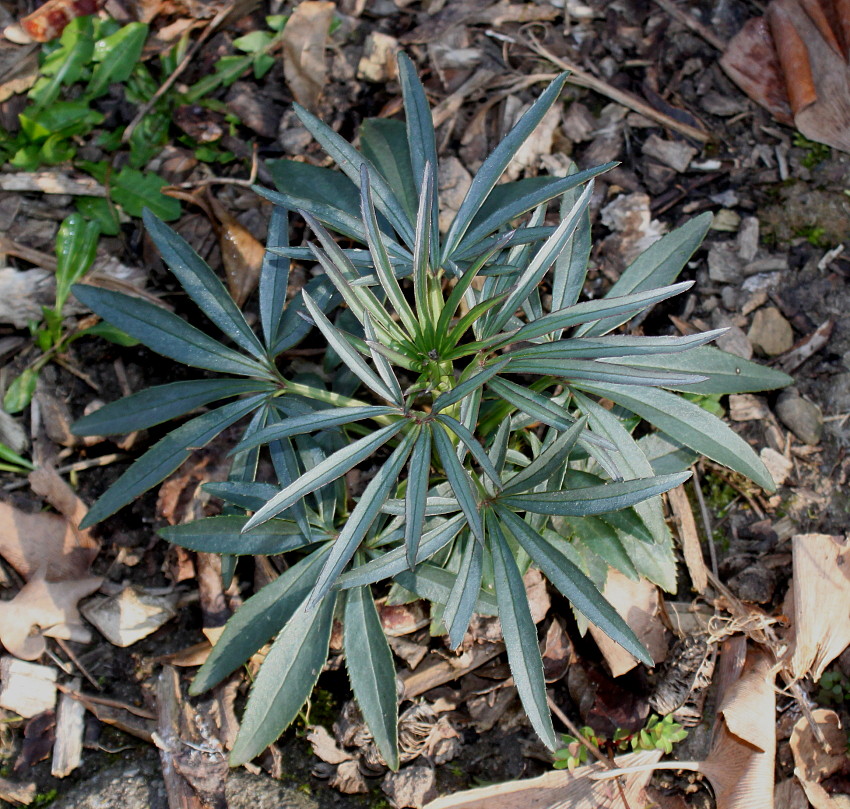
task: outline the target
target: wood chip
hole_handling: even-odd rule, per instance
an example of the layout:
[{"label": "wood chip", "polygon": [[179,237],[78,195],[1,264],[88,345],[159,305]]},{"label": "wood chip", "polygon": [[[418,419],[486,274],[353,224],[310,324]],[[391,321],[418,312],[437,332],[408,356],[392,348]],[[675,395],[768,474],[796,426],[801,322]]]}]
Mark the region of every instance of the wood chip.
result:
[{"label": "wood chip", "polygon": [[[84,727],[85,706],[80,702],[67,693],[62,693],[59,698],[56,723],[56,738],[53,750],[51,773],[54,777],[61,778],[66,776],[79,766],[82,758]],[[81,678],[75,678],[68,685],[77,692],[81,687]]]},{"label": "wood chip", "polygon": [[680,485],[666,494],[676,523],[685,561],[694,589],[703,595],[708,583],[706,566],[703,558],[699,535],[691,506],[684,486]]},{"label": "wood chip", "polygon": [[37,788],[35,783],[16,783],[0,776],[0,799],[13,804],[17,804],[28,805],[33,802],[37,793]]},{"label": "wood chip", "polygon": [[411,699],[435,687],[457,679],[481,666],[504,651],[504,645],[500,643],[485,643],[475,647],[470,651],[454,657],[445,658],[432,653],[427,660],[420,665],[415,672],[405,671],[398,675],[403,687],[402,700]]},{"label": "wood chip", "polygon": [[22,661],[10,656],[5,656],[0,659],[0,706],[25,718],[29,718],[48,710],[52,710],[56,702],[57,692],[56,683],[58,672],[55,668]]},{"label": "wood chip", "polygon": [[6,191],[33,192],[78,196],[106,197],[107,193],[105,187],[92,178],[83,176],[73,177],[52,171],[41,172],[16,172],[0,175],[0,190]]}]

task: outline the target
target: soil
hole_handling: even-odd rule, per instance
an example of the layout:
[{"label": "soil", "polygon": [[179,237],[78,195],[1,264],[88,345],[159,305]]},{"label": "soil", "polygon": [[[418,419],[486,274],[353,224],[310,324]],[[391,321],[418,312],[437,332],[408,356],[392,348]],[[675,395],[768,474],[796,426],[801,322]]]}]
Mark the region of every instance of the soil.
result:
[{"label": "soil", "polygon": [[[622,268],[622,258],[598,212],[619,194],[648,193],[652,218],[670,230],[703,209],[758,219],[761,255],[779,260],[764,275],[767,306],[776,306],[799,342],[828,320],[834,323],[828,344],[793,372],[798,393],[822,409],[823,433],[816,445],[804,444],[783,428],[794,470],[775,497],[739,496],[716,468],[702,470],[715,522],[720,569],[742,598],[768,556],[770,587],[754,599],[768,612],[780,611],[790,573],[789,532],[761,544],[749,528],[765,517],[774,525],[788,519],[795,533],[845,534],[850,515],[850,255],[843,253],[824,266],[824,253],[847,240],[850,217],[850,156],[805,144],[742,94],[721,72],[714,48],[644,0],[589,1],[592,16],[563,17],[563,5],[528,4],[531,23],[500,22],[485,14],[490,2],[339,1],[339,25],[329,44],[330,75],[316,114],[350,138],[364,118],[398,111],[399,87],[392,76],[372,83],[356,76],[367,37],[377,32],[397,39],[421,67],[434,103],[441,102],[478,71],[493,70],[491,78],[467,95],[439,131],[441,158],[456,156],[472,171],[503,132],[503,123],[540,91],[540,83],[516,89],[494,108],[480,137],[464,138],[486,103],[514,79],[558,69],[514,42],[533,33],[549,50],[684,121],[699,119],[712,138],[706,145],[686,140],[588,90],[569,84],[553,139],[525,170],[532,175],[568,154],[583,168],[608,159],[622,163],[598,182],[594,206],[596,246],[588,292],[603,293]],[[139,347],[126,349],[89,337],[76,343],[63,365],[49,365],[42,377],[44,387],[76,419],[96,399],[111,401],[122,395],[121,374],[132,391],[185,377],[184,369]],[[52,778],[44,761],[23,776],[36,782],[40,796],[57,791],[56,806],[99,806],[95,798],[118,780],[152,788],[157,765],[150,746],[88,716],[84,765],[64,780]],[[202,612],[190,599],[170,624],[126,650],[114,647],[99,636],[89,646],[74,646],[77,656],[107,697],[150,708],[152,676],[161,659],[199,642]],[[154,490],[98,527],[103,548],[92,569],[110,582],[165,587],[173,585],[174,557],[154,531],[162,523]],[[519,719],[480,734],[464,729],[458,758],[438,768],[438,792],[536,774],[550,769],[529,730]],[[655,311],[643,328],[654,333],[674,333],[670,315],[696,325],[736,325],[746,334],[754,318],[740,309],[754,295],[750,277],[717,282],[709,275],[707,257],[712,244],[736,240],[735,230],[714,230],[685,273],[697,281],[686,302]],[[303,138],[289,109],[292,100],[279,60],[262,80],[244,76],[235,92],[256,97],[276,111],[275,136],[264,136],[238,125],[226,146],[240,155],[257,144],[261,160],[296,154],[318,164],[325,160],[318,147]],[[369,795],[341,795],[311,773],[319,762],[310,753],[301,727],[283,737],[279,750],[291,800],[291,807],[378,807],[383,799],[379,779],[369,779]],[[133,220],[101,249],[147,275],[146,286],[195,323],[198,319],[154,255],[139,220]],[[57,222],[74,209],[70,198],[17,193],[23,204],[5,236],[28,247],[50,252]],[[82,500],[92,503],[126,468],[130,461],[164,434],[165,428],[147,431],[117,460],[74,473],[71,479]],[[264,2],[252,16],[211,38],[199,51],[184,80],[196,81],[238,34],[262,24],[262,13],[281,13],[281,2]],[[760,4],[735,0],[679,4],[727,38]],[[217,198],[262,240],[269,208],[241,187],[221,186]],[[59,445],[38,433],[35,449],[60,466],[116,453],[115,443]],[[217,270],[222,258],[207,221],[187,205],[177,228]],[[650,136],[694,147],[695,154],[682,172],[644,154]],[[43,506],[14,475],[3,475],[0,484],[15,504],[35,511]],[[777,442],[769,420],[735,424],[757,448]],[[350,697],[342,677],[331,677],[332,701],[322,721],[331,728],[334,714]],[[35,354],[28,348],[4,360],[7,383]],[[20,749],[21,730],[0,730],[7,764]],[[170,20],[192,15],[197,0],[167,3]],[[607,138],[592,130],[583,136],[569,109],[598,128],[608,122]],[[579,718],[564,684],[557,685],[558,697],[574,720]],[[246,161],[215,169],[228,176],[247,177]],[[240,562],[238,576],[245,592],[252,586],[251,564]],[[673,789],[708,790],[664,777],[655,783]],[[688,744],[706,746],[710,715]],[[159,797],[120,800],[125,806],[164,805]],[[29,10],[28,2],[5,4],[16,17]],[[0,328],[0,337],[27,337],[24,329]],[[7,209],[14,195],[0,191],[0,212]],[[763,397],[775,414],[780,392]],[[191,580],[176,585],[184,595],[195,591]],[[3,590],[4,599],[17,592],[12,579]],[[468,62],[446,56],[467,49]],[[250,300],[246,312],[256,320],[256,302]],[[19,269],[31,266],[21,259],[9,259]],[[26,411],[20,420],[28,430],[32,419]],[[690,599],[686,581],[680,600]],[[268,771],[282,771],[263,759]]]}]

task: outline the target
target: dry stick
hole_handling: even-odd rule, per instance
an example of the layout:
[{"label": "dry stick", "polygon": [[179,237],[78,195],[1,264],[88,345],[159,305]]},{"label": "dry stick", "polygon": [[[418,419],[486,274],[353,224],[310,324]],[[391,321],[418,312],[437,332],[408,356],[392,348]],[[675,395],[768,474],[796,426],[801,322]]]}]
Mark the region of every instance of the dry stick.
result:
[{"label": "dry stick", "polygon": [[664,126],[701,143],[705,143],[711,140],[710,135],[702,130],[680,122],[670,116],[658,111],[634,95],[616,88],[573,64],[567,62],[551,52],[531,36],[531,42],[525,42],[518,39],[517,42],[570,73],[567,82],[581,87],[585,87],[599,93],[624,106]]},{"label": "dry stick", "polygon": [[695,465],[692,469],[693,473],[692,480],[700,509],[704,529],[709,550],[712,572],[715,579],[719,579],[717,555],[716,550],[714,546],[713,533],[710,516],[703,495],[699,479],[699,471]]},{"label": "dry stick", "polygon": [[229,15],[236,2],[232,2],[223,8],[210,22],[204,29],[198,39],[186,54],[172,74],[164,82],[149,100],[142,105],[122,136],[122,143],[128,143],[135,129],[160,99],[172,86],[189,65],[201,47]]},{"label": "dry stick", "polygon": [[103,691],[103,687],[98,683],[62,638],[55,638],[57,644],[68,657],[73,665],[75,666],[91,685],[99,691]]},{"label": "dry stick", "polygon": [[672,0],[654,0],[657,4],[675,19],[689,28],[722,53],[726,47],[726,43],[712,31],[701,23],[690,14],[678,8]]}]

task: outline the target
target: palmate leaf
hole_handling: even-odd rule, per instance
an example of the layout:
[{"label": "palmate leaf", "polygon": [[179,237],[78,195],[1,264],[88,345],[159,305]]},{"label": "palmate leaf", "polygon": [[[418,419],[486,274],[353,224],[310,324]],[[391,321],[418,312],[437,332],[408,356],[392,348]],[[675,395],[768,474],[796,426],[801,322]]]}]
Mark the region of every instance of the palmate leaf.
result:
[{"label": "palmate leaf", "polygon": [[72,426],[73,433],[80,436],[103,435],[118,435],[148,428],[180,416],[211,402],[244,394],[262,392],[272,393],[277,389],[271,384],[260,380],[227,379],[193,380],[156,386],[141,391],[106,405],[76,421]]},{"label": "palmate leaf", "polygon": [[702,408],[674,394],[651,388],[642,389],[637,397],[629,387],[619,385],[578,383],[576,387],[615,402],[645,419],[676,440],[705,456],[750,478],[768,492],[775,491],[775,483],[759,458],[748,444],[723,422]]},{"label": "palmate leaf", "polygon": [[538,646],[537,631],[532,618],[523,580],[496,516],[492,511],[488,511],[486,520],[490,537],[489,545],[493,562],[493,576],[499,610],[499,617],[511,672],[521,700],[533,728],[545,745],[552,750],[558,747],[547,702],[541,654]]},{"label": "palmate leaf", "polygon": [[193,450],[204,446],[223,430],[260,406],[266,399],[266,394],[261,394],[222,406],[187,422],[164,437],[132,464],[128,470],[95,502],[80,524],[81,528],[89,527],[109,516],[141,494],[162,481],[185,461]]},{"label": "palmate leaf", "polygon": [[191,684],[190,694],[197,695],[215,686],[244,663],[266,643],[293,617],[311,589],[327,551],[327,546],[314,552],[289,568],[245,602],[228,621],[221,635]]},{"label": "palmate leaf", "polygon": [[343,638],[346,666],[357,703],[379,750],[390,769],[394,771],[399,768],[398,735],[398,702],[396,696],[396,676],[392,653],[388,644],[369,587],[359,587],[347,591],[345,602]]},{"label": "palmate leaf", "polygon": [[230,756],[230,766],[238,766],[252,760],[281,735],[294,719],[312,691],[327,658],[336,598],[336,593],[331,593],[314,609],[306,609],[306,600],[296,607],[294,614],[277,636],[254,682],[243,717],[240,730]]},{"label": "palmate leaf", "polygon": [[274,374],[268,365],[245,356],[215,340],[187,323],[175,314],[141,299],[100,288],[77,284],[71,289],[77,299],[94,312],[156,352],[188,366],[226,373],[273,380]]},{"label": "palmate leaf", "polygon": [[162,258],[190,297],[208,318],[244,350],[259,360],[265,360],[267,354],[262,344],[248,324],[238,307],[223,284],[211,269],[179,234],[145,208],[143,215],[145,227],[159,250]]}]

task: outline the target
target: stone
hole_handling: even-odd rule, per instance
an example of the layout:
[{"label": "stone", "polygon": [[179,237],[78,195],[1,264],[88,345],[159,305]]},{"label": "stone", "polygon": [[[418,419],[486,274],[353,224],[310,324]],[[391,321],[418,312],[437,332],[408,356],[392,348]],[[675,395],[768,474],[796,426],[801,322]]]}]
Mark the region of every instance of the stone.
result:
[{"label": "stone", "polygon": [[837,374],[831,378],[825,400],[829,402],[831,410],[836,414],[842,414],[850,411],[850,371]]},{"label": "stone", "polygon": [[746,262],[750,262],[754,260],[758,251],[760,228],[758,219],[753,216],[749,216],[742,219],[737,238],[738,252],[742,260]]},{"label": "stone", "polygon": [[743,278],[743,265],[734,242],[716,242],[710,245],[708,255],[708,266],[710,279],[718,283],[731,284],[739,284]]},{"label": "stone", "polygon": [[711,230],[726,232],[737,232],[740,226],[741,218],[739,214],[731,209],[723,208],[716,212],[712,221]]},{"label": "stone", "polygon": [[[147,758],[136,766],[119,766],[105,770],[82,782],[51,804],[52,809],[168,809],[168,802],[164,785],[159,773],[159,763]],[[242,770],[233,770],[229,775],[226,786],[227,809],[317,809],[323,804],[294,787],[267,776],[253,775]],[[338,806],[346,806],[343,801]]]},{"label": "stone", "polygon": [[769,447],[764,447],[759,454],[761,459],[777,486],[783,485],[787,480],[793,470],[793,463],[781,453]]},{"label": "stone", "polygon": [[436,776],[433,768],[425,766],[409,766],[395,773],[387,773],[382,783],[382,789],[397,809],[420,809],[427,803],[437,797],[436,788]]},{"label": "stone", "polygon": [[375,83],[383,83],[396,78],[397,73],[396,62],[396,55],[399,48],[398,39],[384,33],[374,31],[367,36],[362,57],[358,65],[357,77]]},{"label": "stone", "polygon": [[780,421],[802,442],[811,445],[816,445],[820,440],[822,434],[824,421],[822,412],[819,406],[801,397],[796,388],[789,388],[780,395],[776,408],[776,413]]},{"label": "stone", "polygon": [[753,350],[749,340],[743,330],[736,326],[729,326],[727,332],[722,335],[715,341],[715,345],[722,350],[728,353],[747,359],[751,359],[753,354]]},{"label": "stone", "polygon": [[691,161],[698,154],[697,150],[683,142],[671,141],[663,139],[655,134],[651,134],[643,145],[643,154],[656,159],[678,172],[682,173],[686,171]]},{"label": "stone", "polygon": [[730,418],[734,421],[742,422],[745,421],[760,421],[770,416],[770,411],[764,399],[750,394],[733,394],[729,396]]},{"label": "stone", "polygon": [[764,307],[755,313],[748,335],[749,340],[753,347],[770,357],[777,356],[789,350],[794,345],[794,337],[793,330],[790,324],[775,307]]}]

